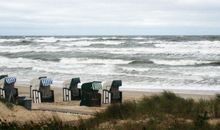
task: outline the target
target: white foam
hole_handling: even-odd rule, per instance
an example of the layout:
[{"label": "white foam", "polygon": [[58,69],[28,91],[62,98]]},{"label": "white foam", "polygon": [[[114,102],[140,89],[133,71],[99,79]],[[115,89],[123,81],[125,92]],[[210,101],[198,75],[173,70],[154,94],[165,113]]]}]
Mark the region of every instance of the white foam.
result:
[{"label": "white foam", "polygon": [[79,46],[88,46],[93,44],[97,44],[110,45],[118,45],[122,43],[121,41],[116,41],[107,40],[103,41],[77,41],[72,43],[73,45],[81,47]]},{"label": "white foam", "polygon": [[[12,58],[0,57],[0,67],[15,68],[27,68],[37,72],[57,73],[64,74],[99,74],[103,75],[118,74],[114,72],[114,64],[118,64],[129,63],[122,60],[104,60],[98,59],[94,60],[76,59],[78,58],[65,59],[65,58],[59,62],[44,61],[38,60],[34,60],[23,58]],[[101,65],[99,64],[91,65],[94,63],[102,63]]]},{"label": "white foam", "polygon": [[155,64],[166,65],[174,66],[183,65],[192,65],[203,64],[207,64],[212,62],[210,61],[206,61],[192,60],[165,60],[151,59],[150,61],[154,62]]},{"label": "white foam", "polygon": [[1,67],[14,68],[31,68],[33,65],[34,64],[38,62],[34,60],[31,60],[23,58],[11,58],[1,57],[0,55],[0,65]]},{"label": "white foam", "polygon": [[150,70],[150,68],[139,68],[135,67],[137,68],[129,67],[123,67],[122,69],[125,71],[132,72],[136,71],[141,72],[146,72]]},{"label": "white foam", "polygon": [[38,37],[40,38],[35,38],[33,41],[41,43],[52,43],[57,42],[58,39],[54,37]]},{"label": "white foam", "polygon": [[206,51],[220,49],[220,41],[190,41],[186,42],[164,42],[157,44],[154,45],[159,48],[170,49],[183,50],[183,49],[185,50],[190,49],[188,50],[193,50],[202,51],[204,54],[205,52]]},{"label": "white foam", "polygon": [[132,61],[121,60],[119,59],[95,59],[79,58],[61,58],[60,62],[64,64],[128,64],[130,62]]},{"label": "white foam", "polygon": [[20,39],[0,39],[0,43],[7,42],[20,42],[22,40]]},{"label": "white foam", "polygon": [[[38,37],[31,39],[39,43],[27,45],[24,45],[10,46],[10,44],[7,46],[0,46],[0,52],[8,52],[12,53],[23,52],[50,52],[71,51],[93,52],[99,53],[99,52],[103,53],[118,54],[174,54],[172,55],[179,54],[190,54],[198,56],[201,55],[216,55],[220,54],[220,41],[200,41],[178,42],[169,42],[157,40],[155,41],[148,40],[145,42],[137,42],[137,44],[147,44],[156,42],[160,44],[155,44],[156,48],[154,47],[136,47],[116,48],[118,47],[110,48],[102,48],[88,47],[88,46],[93,44],[114,45],[118,45],[124,42],[122,41],[114,41],[110,40],[102,41],[96,41],[78,40],[76,40],[81,38],[66,38],[44,37]],[[61,42],[57,43],[53,43],[59,40]],[[12,39],[4,39],[7,40],[14,40]],[[22,39],[18,39],[16,40],[20,40]]]},{"label": "white foam", "polygon": [[144,37],[134,37],[130,39],[138,40],[142,40],[147,38]]}]

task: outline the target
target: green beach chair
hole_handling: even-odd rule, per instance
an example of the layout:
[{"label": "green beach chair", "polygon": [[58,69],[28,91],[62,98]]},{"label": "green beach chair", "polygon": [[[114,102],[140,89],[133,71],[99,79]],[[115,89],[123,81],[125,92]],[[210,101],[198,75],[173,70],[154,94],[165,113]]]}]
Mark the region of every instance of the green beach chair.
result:
[{"label": "green beach chair", "polygon": [[99,90],[103,89],[102,88],[102,85],[100,81],[92,81],[94,82],[90,82],[82,84],[81,89],[82,93],[80,105],[83,106],[81,105],[90,106],[101,106],[101,93],[100,95]]}]

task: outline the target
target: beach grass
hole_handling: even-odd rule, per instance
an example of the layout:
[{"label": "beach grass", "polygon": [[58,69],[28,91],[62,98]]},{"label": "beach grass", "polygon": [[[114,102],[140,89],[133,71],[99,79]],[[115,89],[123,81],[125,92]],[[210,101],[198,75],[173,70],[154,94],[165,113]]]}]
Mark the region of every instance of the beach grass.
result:
[{"label": "beach grass", "polygon": [[208,119],[215,119],[220,117],[220,97],[218,94],[215,99],[209,100],[200,100],[197,102],[192,99],[185,99],[177,96],[173,93],[168,92],[164,92],[160,95],[149,97],[145,97],[139,101],[128,101],[121,104],[114,104],[108,107],[105,111],[100,113],[96,113],[94,117],[87,120],[82,120],[81,127],[90,128],[102,128],[109,127],[115,129],[132,129],[136,130],[141,129],[168,129],[207,129],[216,130],[220,128],[220,124],[215,126],[208,124]]},{"label": "beach grass", "polygon": [[14,104],[7,101],[5,100],[7,99],[0,98],[0,102],[4,104],[5,104],[6,107],[10,109],[13,109],[14,105]]},{"label": "beach grass", "polygon": [[65,130],[90,129],[107,130],[105,129],[125,130],[129,129],[130,130],[220,130],[220,123],[214,124],[209,122],[214,119],[220,121],[220,95],[216,95],[215,99],[194,101],[193,99],[185,99],[175,95],[176,94],[168,92],[164,92],[160,95],[157,95],[149,97],[144,97],[143,99],[136,101],[127,101],[120,104],[113,104],[107,107],[104,111],[95,113],[95,115],[88,119],[81,119],[77,124],[71,123],[64,123],[59,117],[55,116],[51,120],[47,121],[43,121],[39,123],[27,122],[26,124],[20,125],[15,122],[11,122],[9,123],[1,121],[0,129],[21,130],[39,130]]}]

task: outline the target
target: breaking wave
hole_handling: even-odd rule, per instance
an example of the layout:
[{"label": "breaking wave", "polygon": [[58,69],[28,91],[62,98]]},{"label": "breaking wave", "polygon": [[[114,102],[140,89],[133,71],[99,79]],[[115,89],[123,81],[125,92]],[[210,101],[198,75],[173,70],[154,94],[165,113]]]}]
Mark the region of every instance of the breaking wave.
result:
[{"label": "breaking wave", "polygon": [[220,60],[219,62],[217,61],[208,61],[192,60],[164,60],[152,59],[154,60],[150,60],[155,64],[162,65],[177,66],[219,66],[220,64]]}]

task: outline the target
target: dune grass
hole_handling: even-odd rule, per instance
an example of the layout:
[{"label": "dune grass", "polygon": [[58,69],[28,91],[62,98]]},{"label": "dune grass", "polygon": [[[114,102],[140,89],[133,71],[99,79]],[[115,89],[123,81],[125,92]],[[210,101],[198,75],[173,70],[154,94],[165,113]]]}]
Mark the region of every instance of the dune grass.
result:
[{"label": "dune grass", "polygon": [[52,119],[47,121],[43,121],[39,123],[35,123],[31,121],[21,125],[16,122],[10,122],[10,123],[3,121],[0,120],[0,130],[78,130],[78,128],[79,127],[68,124],[64,124],[59,118],[60,117],[55,116],[54,115]]},{"label": "dune grass", "polygon": [[4,104],[5,104],[6,107],[10,109],[13,109],[14,105],[14,104],[7,101],[5,100],[7,99],[4,99],[0,98],[0,102]]},{"label": "dune grass", "polygon": [[45,122],[45,121],[37,124],[33,122],[27,123],[21,126],[14,122],[10,123],[0,122],[0,129],[17,130],[74,130],[81,129],[85,130],[90,129],[107,130],[105,129],[126,130],[188,130],[220,130],[220,124],[211,125],[207,120],[214,119],[220,119],[220,95],[217,95],[214,99],[208,100],[203,100],[195,101],[191,99],[186,99],[179,97],[172,93],[168,92],[164,92],[160,95],[156,95],[151,97],[145,97],[139,101],[128,101],[121,104],[114,104],[109,106],[105,111],[97,113],[91,118],[86,120],[81,119],[78,125],[70,125],[65,124],[57,117],[55,117],[49,121]]},{"label": "dune grass", "polygon": [[[203,129],[211,129],[216,130],[220,128],[220,125],[214,126],[209,125],[207,122],[208,119],[216,118],[220,118],[220,97],[218,94],[215,99],[209,100],[201,100],[197,102],[191,99],[186,99],[179,97],[172,93],[168,92],[163,92],[162,95],[149,97],[144,97],[142,100],[137,102],[133,101],[129,101],[122,104],[115,104],[108,107],[105,111],[101,113],[97,113],[94,117],[81,123],[81,127],[90,128],[99,128],[104,126],[107,121],[107,124],[115,124],[111,126],[114,129],[126,129],[128,128],[136,130],[145,128],[150,130],[150,128],[159,130],[160,129]],[[124,123],[120,123],[117,127],[117,122],[119,122],[123,119]],[[105,126],[109,127],[112,125],[107,125]]]}]

